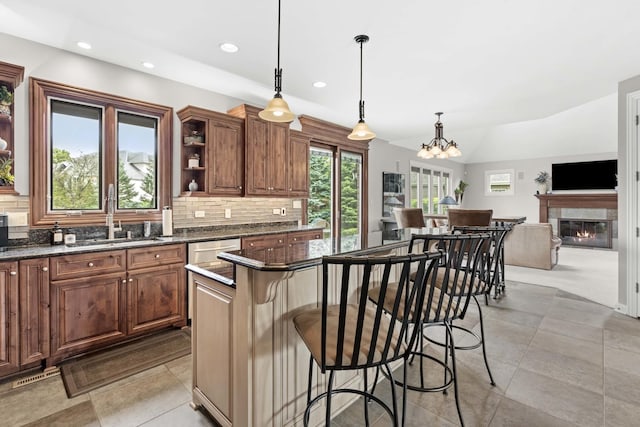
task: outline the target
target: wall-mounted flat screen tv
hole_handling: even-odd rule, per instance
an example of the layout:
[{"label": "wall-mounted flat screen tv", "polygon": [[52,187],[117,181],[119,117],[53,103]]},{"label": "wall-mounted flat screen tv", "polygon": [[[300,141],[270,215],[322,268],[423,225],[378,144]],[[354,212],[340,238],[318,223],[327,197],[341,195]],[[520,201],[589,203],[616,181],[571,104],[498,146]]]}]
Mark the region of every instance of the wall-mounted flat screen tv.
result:
[{"label": "wall-mounted flat screen tv", "polygon": [[609,189],[613,190],[617,185],[617,160],[601,160],[599,161],[594,161],[552,164],[551,183],[552,190],[600,190]]}]

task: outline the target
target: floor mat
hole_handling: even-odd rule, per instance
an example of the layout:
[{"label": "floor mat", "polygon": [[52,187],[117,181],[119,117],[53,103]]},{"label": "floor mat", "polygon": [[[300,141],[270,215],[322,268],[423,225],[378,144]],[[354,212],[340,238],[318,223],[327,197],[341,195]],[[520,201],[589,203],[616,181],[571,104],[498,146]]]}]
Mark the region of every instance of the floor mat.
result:
[{"label": "floor mat", "polygon": [[172,330],[141,339],[96,353],[84,356],[65,362],[59,367],[67,394],[71,398],[119,380],[186,355],[191,352],[191,342],[189,330]]}]

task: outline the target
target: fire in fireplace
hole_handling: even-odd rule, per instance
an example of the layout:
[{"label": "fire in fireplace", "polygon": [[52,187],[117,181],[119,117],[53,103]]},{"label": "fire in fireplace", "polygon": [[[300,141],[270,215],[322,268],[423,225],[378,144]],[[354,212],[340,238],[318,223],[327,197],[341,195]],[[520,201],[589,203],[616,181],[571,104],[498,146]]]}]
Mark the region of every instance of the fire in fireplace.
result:
[{"label": "fire in fireplace", "polygon": [[571,246],[580,246],[604,248],[612,248],[611,220],[605,220],[569,219],[559,219],[559,236],[561,237],[563,244]]}]

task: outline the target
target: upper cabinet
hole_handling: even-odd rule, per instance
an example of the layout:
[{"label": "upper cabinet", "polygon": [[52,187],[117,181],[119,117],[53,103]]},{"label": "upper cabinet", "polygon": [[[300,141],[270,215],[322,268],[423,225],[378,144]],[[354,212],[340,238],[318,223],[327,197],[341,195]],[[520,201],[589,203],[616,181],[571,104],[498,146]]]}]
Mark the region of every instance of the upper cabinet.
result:
[{"label": "upper cabinet", "polygon": [[255,196],[296,197],[308,197],[309,145],[309,139],[299,132],[290,132],[288,123],[277,123],[264,121],[258,117],[259,108],[244,104],[230,110],[229,114],[245,119],[246,179],[246,195]]},{"label": "upper cabinet", "polygon": [[290,135],[288,171],[289,177],[289,196],[305,198],[309,197],[309,169],[310,143],[311,137],[299,131],[291,130]]},{"label": "upper cabinet", "polygon": [[24,67],[2,62],[0,62],[0,140],[0,181],[0,193],[15,193],[13,178],[13,165],[12,154],[14,147],[14,122],[13,118],[14,114],[14,92],[23,80],[24,76]]},{"label": "upper cabinet", "polygon": [[244,189],[244,120],[225,114],[191,106],[188,106],[177,112],[182,124],[181,137],[182,141],[181,158],[181,194],[195,196],[242,196]]}]

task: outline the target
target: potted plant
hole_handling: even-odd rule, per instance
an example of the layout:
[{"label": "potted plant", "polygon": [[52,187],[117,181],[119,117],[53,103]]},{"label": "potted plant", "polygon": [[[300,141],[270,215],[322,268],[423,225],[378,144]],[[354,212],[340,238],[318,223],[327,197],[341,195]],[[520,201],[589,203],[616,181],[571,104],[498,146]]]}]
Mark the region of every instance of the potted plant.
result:
[{"label": "potted plant", "polygon": [[461,180],[458,185],[454,190],[454,191],[456,202],[460,204],[462,201],[463,195],[466,189],[469,185],[469,184],[462,180]]},{"label": "potted plant", "polygon": [[534,179],[538,186],[538,194],[546,194],[548,189],[548,185],[550,184],[551,178],[548,172],[544,171],[540,171],[538,175]]},{"label": "potted plant", "polygon": [[14,184],[15,177],[12,173],[12,159],[9,157],[0,158],[0,186],[10,186]]},{"label": "potted plant", "polygon": [[10,115],[11,109],[10,111],[10,106],[13,101],[13,93],[3,84],[0,88],[0,114]]}]

